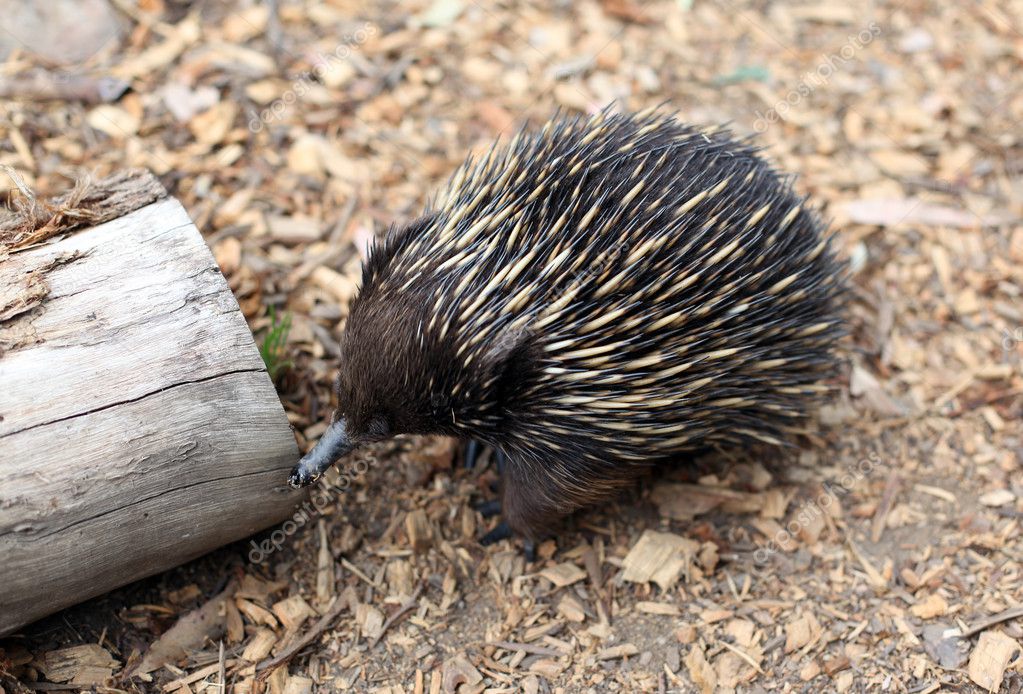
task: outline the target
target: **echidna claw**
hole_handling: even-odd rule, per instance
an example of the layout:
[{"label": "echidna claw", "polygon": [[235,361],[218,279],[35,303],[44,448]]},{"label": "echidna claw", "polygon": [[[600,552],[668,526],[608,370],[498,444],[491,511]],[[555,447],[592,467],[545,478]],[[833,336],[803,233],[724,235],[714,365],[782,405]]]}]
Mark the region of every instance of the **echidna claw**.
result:
[{"label": "echidna claw", "polygon": [[[480,545],[487,546],[505,539],[510,539],[514,537],[514,533],[506,523],[502,521],[493,529],[479,539]],[[523,538],[523,550],[526,561],[532,564],[536,559],[536,546],[534,540],[527,538]]]},{"label": "echidna claw", "polygon": [[513,536],[513,532],[506,523],[502,521],[490,531],[485,534],[479,541],[481,545],[486,546],[490,545],[505,539],[509,539]]},{"label": "echidna claw", "polygon": [[481,502],[475,506],[475,510],[479,512],[485,518],[490,518],[499,515],[501,512],[501,503],[499,499],[493,499]]}]

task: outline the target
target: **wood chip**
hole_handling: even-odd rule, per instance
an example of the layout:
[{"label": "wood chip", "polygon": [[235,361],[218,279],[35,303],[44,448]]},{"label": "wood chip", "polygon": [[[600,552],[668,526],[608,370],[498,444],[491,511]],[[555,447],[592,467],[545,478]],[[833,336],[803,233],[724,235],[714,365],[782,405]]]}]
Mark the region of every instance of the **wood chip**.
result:
[{"label": "wood chip", "polygon": [[310,694],[313,690],[313,679],[306,677],[293,675],[288,677],[284,689],[283,694]]},{"label": "wood chip", "polygon": [[241,655],[241,659],[254,663],[258,663],[268,657],[272,649],[277,642],[277,637],[273,631],[265,627],[261,627],[256,629],[253,635],[246,645]]},{"label": "wood chip", "polygon": [[43,669],[47,679],[53,682],[70,682],[76,685],[86,686],[101,684],[112,675],[114,669],[119,667],[119,663],[108,651],[97,644],[87,644],[46,652],[43,658]]},{"label": "wood chip", "polygon": [[567,593],[559,599],[557,610],[559,615],[572,622],[581,623],[585,621],[586,615],[582,602],[574,595]]},{"label": "wood chip", "polygon": [[296,595],[275,603],[272,607],[272,611],[278,618],[283,626],[290,631],[297,631],[308,618],[316,615],[316,613],[308,603],[300,596]]},{"label": "wood chip", "polygon": [[998,691],[1001,687],[1005,672],[1010,662],[1018,658],[1020,654],[1020,647],[1018,642],[1001,632],[992,630],[983,632],[970,656],[968,667],[968,671],[971,681],[990,692]]},{"label": "wood chip", "polygon": [[851,660],[843,653],[824,661],[824,670],[827,675],[833,677],[840,672],[851,667]]},{"label": "wood chip", "polygon": [[427,550],[432,543],[433,531],[425,512],[421,509],[417,509],[407,514],[405,521],[405,527],[411,546],[416,553],[420,553]]},{"label": "wood chip", "polygon": [[699,550],[699,544],[692,540],[673,534],[646,530],[622,562],[625,569],[623,580],[641,583],[652,581],[658,584],[662,590],[667,590],[684,574],[689,573],[695,553]]},{"label": "wood chip", "polygon": [[572,584],[584,579],[587,575],[581,568],[574,564],[569,562],[564,562],[551,567],[548,567],[540,571],[540,575],[552,582],[556,587],[564,587]]},{"label": "wood chip", "polygon": [[785,652],[789,653],[798,650],[819,639],[823,633],[820,625],[812,613],[807,612],[789,622],[785,626]]},{"label": "wood chip", "polygon": [[[323,234],[321,223],[310,217],[295,215],[291,216],[275,215],[268,215],[266,219],[269,232],[274,238],[282,243],[290,245],[310,243],[319,240]],[[319,268],[325,270],[329,268]]]},{"label": "wood chip", "polygon": [[458,655],[444,662],[442,670],[443,691],[447,694],[454,694],[462,684],[472,686],[482,682],[483,677],[480,673],[465,656]]},{"label": "wood chip", "polygon": [[944,598],[937,594],[931,594],[910,608],[912,614],[921,619],[931,619],[945,615],[948,611],[948,605]]},{"label": "wood chip", "polygon": [[680,616],[681,612],[677,606],[669,603],[665,603],[645,601],[641,601],[636,604],[636,609],[641,612],[649,614],[672,616]]},{"label": "wood chip", "polygon": [[983,505],[991,507],[999,507],[1011,504],[1015,501],[1015,495],[1010,491],[1006,489],[999,489],[981,495],[978,500]]},{"label": "wood chip", "polygon": [[636,655],[640,652],[635,645],[630,643],[626,643],[604,649],[598,652],[597,656],[598,660],[607,660],[618,659]]}]

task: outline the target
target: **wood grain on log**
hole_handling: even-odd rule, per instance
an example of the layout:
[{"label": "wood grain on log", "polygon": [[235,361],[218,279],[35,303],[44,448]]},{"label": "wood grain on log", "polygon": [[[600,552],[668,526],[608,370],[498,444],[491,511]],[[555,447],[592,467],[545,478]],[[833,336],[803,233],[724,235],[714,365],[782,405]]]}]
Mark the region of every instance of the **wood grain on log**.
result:
[{"label": "wood grain on log", "polygon": [[16,335],[0,355],[0,635],[45,614],[180,563],[284,519],[301,497],[286,489],[287,473],[299,455],[293,434],[238,305],[205,244],[178,201],[165,198],[112,221],[77,232],[58,241],[17,251],[0,263],[0,287],[18,286],[33,272],[44,275],[48,291],[39,304],[0,320],[0,331]]}]

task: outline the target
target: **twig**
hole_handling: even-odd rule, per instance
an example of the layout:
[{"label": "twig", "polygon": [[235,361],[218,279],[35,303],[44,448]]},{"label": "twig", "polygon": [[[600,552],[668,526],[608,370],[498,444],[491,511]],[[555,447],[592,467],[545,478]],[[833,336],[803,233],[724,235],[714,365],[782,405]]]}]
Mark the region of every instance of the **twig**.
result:
[{"label": "twig", "polygon": [[266,30],[266,35],[273,51],[276,63],[279,65],[283,56],[287,53],[284,47],[283,37],[284,35],[279,15],[278,0],[267,0],[266,4],[268,8],[268,16]]},{"label": "twig", "polygon": [[757,662],[748,654],[742,650],[724,641],[719,640],[718,643],[730,651],[749,664],[757,672],[762,675],[764,672]]},{"label": "twig", "polygon": [[315,640],[322,632],[326,630],[348,605],[346,600],[341,596],[336,596],[330,609],[315,625],[283,651],[273,658],[265,660],[257,665],[257,673],[256,680],[261,682],[266,680],[274,670],[287,663],[300,651]]},{"label": "twig", "polygon": [[218,674],[218,678],[221,694],[226,693],[226,676],[225,655],[224,642],[222,638],[219,643]]},{"label": "twig", "polygon": [[33,682],[26,683],[20,683],[23,687],[27,688],[21,691],[58,691],[77,690],[82,688],[82,685],[75,685],[69,682],[65,683]]},{"label": "twig", "polygon": [[418,601],[423,591],[424,585],[420,584],[416,589],[410,599],[385,621],[380,632],[372,641],[369,645],[370,650],[376,647],[390,628],[407,614],[413,610],[418,606]]},{"label": "twig", "polygon": [[850,537],[847,537],[847,544],[855,558],[858,560],[865,572],[871,584],[876,588],[887,588],[887,582],[862,551],[857,546]]},{"label": "twig", "polygon": [[340,561],[343,567],[345,568],[374,588],[378,588],[381,586],[355,565],[342,556]]},{"label": "twig", "polygon": [[967,630],[961,634],[961,638],[967,638],[972,636],[997,624],[1017,618],[1023,617],[1023,607],[1011,608],[980,622]]},{"label": "twig", "polygon": [[36,101],[78,101],[89,104],[112,102],[120,98],[131,86],[127,81],[111,76],[95,77],[83,74],[59,73],[38,71],[17,76],[0,76],[0,98],[9,99],[17,98]]},{"label": "twig", "polygon": [[520,651],[532,655],[551,657],[562,657],[567,654],[555,649],[518,642],[500,641],[489,641],[485,644],[509,651]]},{"label": "twig", "polygon": [[888,516],[898,493],[899,489],[900,480],[895,470],[892,470],[888,477],[883,494],[882,499],[875,512],[872,523],[871,536],[871,541],[876,543],[880,540],[886,525]]},{"label": "twig", "polygon": [[225,673],[228,662],[233,666],[238,661],[234,660],[228,661],[224,660],[223,665],[219,662],[208,665],[185,676],[168,683],[162,686],[163,691],[168,692],[174,691],[178,689],[183,685],[189,685],[205,678],[219,671],[221,667],[225,668]]}]

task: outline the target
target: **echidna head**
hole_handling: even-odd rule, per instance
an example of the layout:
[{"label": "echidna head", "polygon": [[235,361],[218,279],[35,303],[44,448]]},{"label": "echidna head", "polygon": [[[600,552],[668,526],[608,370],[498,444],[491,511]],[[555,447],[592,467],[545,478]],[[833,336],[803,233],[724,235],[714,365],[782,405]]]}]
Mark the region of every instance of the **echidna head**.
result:
[{"label": "echidna head", "polygon": [[521,371],[523,336],[518,333],[501,331],[483,340],[479,331],[445,329],[434,320],[433,288],[426,287],[421,291],[394,291],[386,284],[367,274],[359,297],[353,302],[342,338],[340,368],[335,384],[338,404],[331,423],[316,445],[294,469],[289,480],[293,488],[310,484],[336,460],[367,444],[401,434],[437,434],[479,438],[500,419],[511,371]]}]

